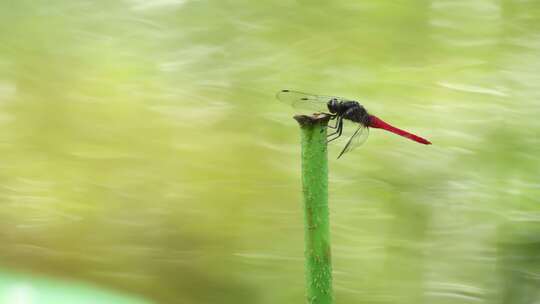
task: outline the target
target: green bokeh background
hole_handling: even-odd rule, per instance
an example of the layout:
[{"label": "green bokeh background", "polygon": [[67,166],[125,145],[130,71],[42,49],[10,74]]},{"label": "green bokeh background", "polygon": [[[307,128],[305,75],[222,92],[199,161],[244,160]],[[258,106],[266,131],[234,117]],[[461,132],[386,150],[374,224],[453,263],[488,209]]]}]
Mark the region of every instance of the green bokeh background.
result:
[{"label": "green bokeh background", "polygon": [[375,129],[364,146],[336,162],[341,143],[330,146],[330,203],[336,303],[531,303],[539,300],[540,272],[540,119],[540,2],[534,0],[296,1],[194,1],[188,0],[50,1],[2,1],[0,5],[0,267],[83,281],[135,294],[160,303],[300,303],[304,301],[302,216],[299,153],[299,132],[289,107],[274,100],[275,92],[283,88],[356,98],[373,113],[395,125],[425,136],[435,144],[426,147]]}]

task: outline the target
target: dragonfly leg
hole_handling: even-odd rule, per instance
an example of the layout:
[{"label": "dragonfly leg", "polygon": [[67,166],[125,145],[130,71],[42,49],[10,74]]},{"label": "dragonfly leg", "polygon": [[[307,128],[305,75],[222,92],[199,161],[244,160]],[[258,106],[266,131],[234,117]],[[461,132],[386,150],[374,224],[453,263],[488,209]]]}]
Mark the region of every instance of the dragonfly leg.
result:
[{"label": "dragonfly leg", "polygon": [[332,138],[327,140],[327,144],[328,143],[338,138],[342,135],[343,127],[343,119],[339,119],[339,123],[337,127],[337,131],[333,133],[328,136],[329,137],[335,134],[337,134],[336,136]]},{"label": "dragonfly leg", "polygon": [[[327,126],[330,128],[334,129],[338,129],[339,127],[339,125],[342,119],[341,117],[338,117],[334,126]],[[338,133],[339,131],[340,130],[336,130],[336,131],[332,133],[327,135],[327,137],[329,137]]]},{"label": "dragonfly leg", "polygon": [[[336,115],[334,115],[329,119],[332,120],[336,119],[335,125],[333,126],[332,126],[329,124],[328,123],[327,128],[336,129],[339,123],[340,117]],[[337,120],[336,118],[337,116]]]},{"label": "dragonfly leg", "polygon": [[[331,129],[335,129],[337,128],[340,121],[341,117],[337,115],[332,115],[330,119],[331,120],[337,119],[336,120],[335,125],[333,126],[329,124],[328,124],[324,127],[321,129],[321,133],[326,129],[330,128]],[[337,131],[332,133],[328,135],[327,136],[327,137],[333,135],[337,133]]]}]

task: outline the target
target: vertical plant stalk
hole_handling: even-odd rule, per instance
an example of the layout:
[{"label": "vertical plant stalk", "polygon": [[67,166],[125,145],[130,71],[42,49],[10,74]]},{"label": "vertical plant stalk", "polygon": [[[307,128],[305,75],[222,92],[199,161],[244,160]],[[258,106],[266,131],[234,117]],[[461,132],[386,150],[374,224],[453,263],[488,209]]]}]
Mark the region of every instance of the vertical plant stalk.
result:
[{"label": "vertical plant stalk", "polygon": [[331,255],[329,224],[328,193],[328,172],[327,149],[327,126],[330,116],[323,114],[315,114],[311,116],[299,115],[294,117],[301,126],[301,146],[303,194],[304,198],[305,246],[305,271],[308,304],[329,304],[333,302]]}]

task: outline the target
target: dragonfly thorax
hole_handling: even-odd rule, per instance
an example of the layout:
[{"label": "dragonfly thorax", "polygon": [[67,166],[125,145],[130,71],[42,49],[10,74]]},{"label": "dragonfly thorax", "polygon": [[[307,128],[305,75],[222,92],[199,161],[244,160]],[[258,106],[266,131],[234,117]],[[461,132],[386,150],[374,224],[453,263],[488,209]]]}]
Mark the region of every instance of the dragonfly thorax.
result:
[{"label": "dragonfly thorax", "polygon": [[369,115],[366,110],[362,105],[355,101],[340,101],[334,98],[329,100],[327,104],[328,109],[331,113],[346,119],[366,125],[369,125]]}]

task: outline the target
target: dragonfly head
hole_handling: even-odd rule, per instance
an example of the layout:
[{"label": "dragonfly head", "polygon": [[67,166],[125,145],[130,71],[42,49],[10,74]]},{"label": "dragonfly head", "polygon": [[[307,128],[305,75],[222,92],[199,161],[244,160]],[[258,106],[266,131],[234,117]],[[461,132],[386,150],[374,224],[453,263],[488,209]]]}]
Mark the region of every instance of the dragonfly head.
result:
[{"label": "dragonfly head", "polygon": [[329,110],[331,114],[336,114],[338,112],[339,102],[337,98],[333,98],[329,100],[327,104],[328,110]]}]

